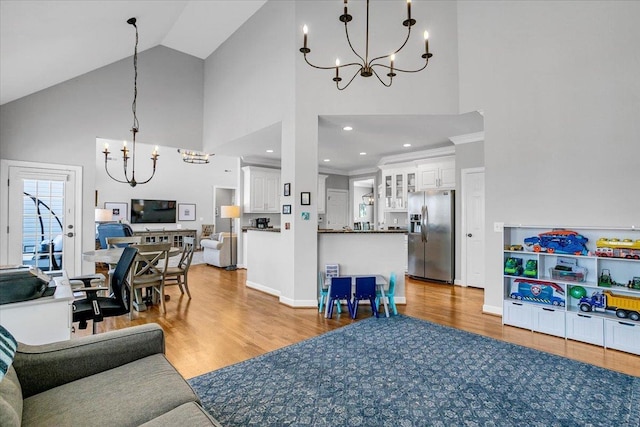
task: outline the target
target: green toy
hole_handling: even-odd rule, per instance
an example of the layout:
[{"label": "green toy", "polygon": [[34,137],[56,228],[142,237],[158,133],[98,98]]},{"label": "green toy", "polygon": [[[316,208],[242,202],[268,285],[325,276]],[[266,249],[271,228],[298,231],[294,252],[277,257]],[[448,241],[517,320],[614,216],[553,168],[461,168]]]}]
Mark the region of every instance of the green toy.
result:
[{"label": "green toy", "polygon": [[532,259],[531,260],[527,260],[523,274],[524,276],[532,278],[537,278],[538,273],[537,270],[537,261]]},{"label": "green toy", "polygon": [[603,287],[611,287],[616,283],[612,280],[611,276],[610,271],[609,269],[603,269],[598,279],[598,286]]},{"label": "green toy", "polygon": [[519,276],[523,274],[522,259],[511,257],[506,259],[505,263],[504,272],[506,275]]},{"label": "green toy", "polygon": [[571,286],[571,288],[569,292],[571,296],[572,297],[579,300],[580,299],[586,296],[587,292],[586,292],[585,288],[584,288],[580,286]]}]

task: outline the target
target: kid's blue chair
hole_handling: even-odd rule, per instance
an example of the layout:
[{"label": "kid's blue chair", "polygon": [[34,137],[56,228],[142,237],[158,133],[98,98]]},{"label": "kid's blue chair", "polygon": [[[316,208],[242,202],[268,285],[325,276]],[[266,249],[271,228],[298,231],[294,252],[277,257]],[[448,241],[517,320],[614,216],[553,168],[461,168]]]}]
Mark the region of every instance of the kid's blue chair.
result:
[{"label": "kid's blue chair", "polygon": [[376,281],[375,277],[356,277],[356,289],[354,295],[353,311],[351,314],[353,319],[355,319],[357,313],[358,303],[361,300],[368,300],[371,306],[373,315],[378,318],[378,312],[376,302]]},{"label": "kid's blue chair", "polygon": [[[328,300],[328,296],[329,286],[325,285],[323,272],[319,271],[318,274],[318,283],[320,296],[319,307],[319,313],[323,312],[323,307],[327,300]],[[337,303],[337,312],[341,314],[341,307],[339,303]]]},{"label": "kid's blue chair", "polygon": [[[388,303],[392,310],[394,315],[397,315],[398,313],[395,302],[395,294],[396,276],[395,272],[391,272],[389,280],[389,289],[385,292],[385,296],[388,300]],[[380,290],[376,290],[376,298],[375,302],[377,308],[381,302],[380,298],[382,297]]]},{"label": "kid's blue chair", "polygon": [[353,309],[351,301],[351,293],[352,281],[351,277],[332,277],[329,295],[329,301],[328,318],[332,318],[333,306],[336,302],[340,308],[340,300],[347,300],[349,314],[353,317]]}]

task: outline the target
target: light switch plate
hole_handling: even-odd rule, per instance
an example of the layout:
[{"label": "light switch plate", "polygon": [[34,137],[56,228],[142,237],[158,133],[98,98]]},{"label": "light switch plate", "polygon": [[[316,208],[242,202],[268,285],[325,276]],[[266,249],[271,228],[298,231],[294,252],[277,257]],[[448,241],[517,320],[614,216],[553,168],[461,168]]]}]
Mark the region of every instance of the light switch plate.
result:
[{"label": "light switch plate", "polygon": [[502,222],[494,222],[494,232],[502,232],[504,228],[504,223]]}]

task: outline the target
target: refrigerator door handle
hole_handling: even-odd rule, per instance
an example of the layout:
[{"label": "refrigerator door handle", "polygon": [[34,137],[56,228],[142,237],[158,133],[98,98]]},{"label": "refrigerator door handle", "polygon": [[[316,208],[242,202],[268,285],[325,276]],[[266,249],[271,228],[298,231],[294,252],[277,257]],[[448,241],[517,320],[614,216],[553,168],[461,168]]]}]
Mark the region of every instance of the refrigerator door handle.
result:
[{"label": "refrigerator door handle", "polygon": [[422,208],[422,215],[421,234],[421,238],[424,243],[428,242],[428,208],[425,204]]}]

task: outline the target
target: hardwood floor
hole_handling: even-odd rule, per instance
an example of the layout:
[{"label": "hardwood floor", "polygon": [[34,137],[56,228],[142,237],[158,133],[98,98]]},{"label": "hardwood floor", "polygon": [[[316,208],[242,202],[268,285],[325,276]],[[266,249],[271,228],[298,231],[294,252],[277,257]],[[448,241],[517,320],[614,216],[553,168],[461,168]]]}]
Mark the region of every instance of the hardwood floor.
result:
[{"label": "hardwood floor", "polygon": [[[345,312],[327,320],[315,309],[291,308],[279,303],[277,298],[245,287],[246,270],[229,271],[206,265],[193,265],[189,273],[191,301],[174,286],[167,289],[170,299],[166,302],[167,314],[162,315],[156,305],[142,313],[134,312],[131,322],[127,315],[107,319],[98,326],[98,332],[152,322],[160,323],[166,334],[166,355],[183,376],[189,378],[260,355],[363,319],[365,314],[353,321]],[[407,278],[406,283],[407,305],[398,305],[398,311],[403,314],[540,350],[640,377],[640,357],[622,352],[502,325],[500,317],[482,313],[483,290],[419,281]],[[90,326],[85,330],[76,332],[74,336],[89,335],[91,330]]]}]

